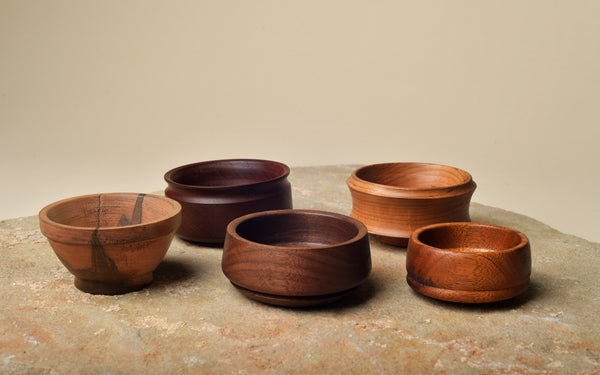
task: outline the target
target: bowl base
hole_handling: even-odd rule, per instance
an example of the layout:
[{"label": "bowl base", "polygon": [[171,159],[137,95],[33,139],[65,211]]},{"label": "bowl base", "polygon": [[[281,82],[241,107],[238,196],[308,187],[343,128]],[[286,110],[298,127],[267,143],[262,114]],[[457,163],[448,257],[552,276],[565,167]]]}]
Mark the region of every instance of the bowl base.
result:
[{"label": "bowl base", "polygon": [[263,293],[249,290],[233,283],[231,284],[239,290],[242,294],[249,298],[266,304],[288,307],[307,307],[327,304],[341,299],[359,287],[352,288],[348,290],[337,293],[318,296],[282,296]]},{"label": "bowl base", "polygon": [[393,237],[378,235],[376,235],[379,241],[380,241],[387,244],[400,247],[407,247],[408,245],[408,238],[398,237]]},{"label": "bowl base", "polygon": [[224,239],[225,235],[221,238],[220,239],[216,238],[200,238],[196,236],[190,236],[182,235],[178,233],[176,233],[177,237],[182,240],[195,244],[200,245],[216,246],[223,245],[224,243]]},{"label": "bowl base", "polygon": [[102,295],[112,295],[123,294],[139,290],[151,284],[153,280],[153,276],[152,273],[139,277],[134,280],[110,281],[103,281],[84,279],[75,276],[74,284],[76,288],[86,293]]},{"label": "bowl base", "polygon": [[485,303],[501,301],[512,298],[524,292],[529,287],[529,280],[527,280],[521,284],[511,287],[499,290],[481,291],[457,290],[438,288],[420,283],[409,275],[406,278],[408,283],[416,292],[435,299],[451,302],[468,303]]}]

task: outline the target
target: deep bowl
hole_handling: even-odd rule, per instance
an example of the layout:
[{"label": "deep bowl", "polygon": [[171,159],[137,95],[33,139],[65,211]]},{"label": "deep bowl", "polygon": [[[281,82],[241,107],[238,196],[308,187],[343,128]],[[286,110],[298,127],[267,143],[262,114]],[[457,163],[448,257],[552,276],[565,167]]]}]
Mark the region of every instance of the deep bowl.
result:
[{"label": "deep bowl", "polygon": [[412,233],[408,246],[406,262],[408,284],[416,291],[430,297],[447,301],[469,303],[478,303],[499,301],[515,297],[526,290],[530,282],[531,264],[530,246],[527,237],[522,233],[512,229],[495,225],[475,223],[443,223],[420,228]]},{"label": "deep bowl", "polygon": [[58,201],[47,206],[39,212],[40,230],[47,238],[57,256],[64,265],[75,277],[74,284],[80,290],[94,294],[120,294],[140,289],[152,282],[153,272],[163,259],[181,221],[181,206],[174,200],[156,195],[128,193],[112,193],[81,196]]},{"label": "deep bowl", "polygon": [[291,186],[287,179],[290,172],[289,166],[274,161],[247,159],[233,159],[202,162],[178,167],[167,172],[164,177],[168,185],[165,191],[165,195],[178,201],[182,206],[182,224],[176,235],[188,241],[206,243],[223,243],[227,226],[233,219],[247,214],[261,211],[292,208]]},{"label": "deep bowl", "polygon": [[222,259],[222,270],[235,287],[248,297],[264,303],[283,306],[308,306],[322,304],[338,300],[352,291],[367,278],[371,270],[371,260],[367,229],[361,222],[346,216],[322,211],[302,210],[279,210],[250,214],[233,220],[228,227]]},{"label": "deep bowl", "polygon": [[469,210],[470,200],[476,186],[470,174],[460,169],[444,165],[421,163],[385,163],[365,166],[354,171],[347,181],[352,196],[353,204],[351,216],[363,222],[371,233],[376,235],[383,242],[398,246],[406,246],[411,233],[416,229],[431,224],[446,222],[459,222],[470,221]]}]

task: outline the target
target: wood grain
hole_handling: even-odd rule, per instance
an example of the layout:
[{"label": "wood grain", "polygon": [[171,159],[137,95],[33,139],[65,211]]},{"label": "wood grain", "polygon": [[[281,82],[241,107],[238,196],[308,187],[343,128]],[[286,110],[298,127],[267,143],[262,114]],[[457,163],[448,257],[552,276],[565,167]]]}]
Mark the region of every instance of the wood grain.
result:
[{"label": "wood grain", "polygon": [[181,206],[175,201],[168,198],[147,194],[120,193],[90,195],[71,198],[50,204],[41,210],[39,216],[41,231],[47,238],[58,258],[75,277],[75,286],[83,291],[94,294],[120,294],[139,289],[150,283],[153,278],[151,274],[162,260],[181,221]]},{"label": "wood grain", "polygon": [[524,234],[509,228],[487,224],[473,223],[442,223],[421,228],[413,232],[408,245],[406,264],[407,272],[407,281],[414,290],[430,297],[453,302],[477,303],[498,301],[514,297],[528,288],[531,270],[531,258],[529,241]]},{"label": "wood grain", "polygon": [[371,270],[371,257],[366,227],[358,221],[346,216],[322,211],[300,210],[279,210],[246,215],[231,222],[228,226],[222,260],[222,269],[231,282],[248,296],[266,303],[288,306],[305,306],[326,303],[343,297],[347,292],[361,284],[368,276]]},{"label": "wood grain", "polygon": [[399,246],[406,246],[411,233],[416,229],[431,224],[445,222],[470,221],[469,210],[470,200],[476,186],[470,174],[457,168],[442,165],[421,163],[385,163],[366,166],[354,171],[347,181],[353,200],[351,216],[363,222],[371,233],[376,235],[384,242]]},{"label": "wood grain", "polygon": [[165,195],[178,201],[182,206],[182,224],[176,235],[188,241],[204,243],[223,243],[227,226],[235,218],[251,213],[261,211],[292,208],[291,186],[287,178],[290,171],[288,166],[275,161],[246,159],[233,159],[202,162],[186,165],[170,170],[164,177],[168,185],[165,191]]}]

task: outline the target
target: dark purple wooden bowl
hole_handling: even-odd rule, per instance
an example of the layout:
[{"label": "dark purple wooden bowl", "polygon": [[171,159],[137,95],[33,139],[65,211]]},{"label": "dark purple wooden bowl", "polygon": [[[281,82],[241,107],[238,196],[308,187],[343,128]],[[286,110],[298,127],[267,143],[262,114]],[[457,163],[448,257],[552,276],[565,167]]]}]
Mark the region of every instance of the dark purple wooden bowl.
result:
[{"label": "dark purple wooden bowl", "polygon": [[223,243],[227,226],[235,218],[251,213],[261,211],[292,208],[291,186],[287,178],[291,169],[284,164],[273,161],[249,159],[233,159],[201,162],[178,167],[167,172],[164,177],[168,185],[165,191],[165,195],[179,202],[182,207],[182,224],[176,234],[181,238],[190,241],[204,243]]}]

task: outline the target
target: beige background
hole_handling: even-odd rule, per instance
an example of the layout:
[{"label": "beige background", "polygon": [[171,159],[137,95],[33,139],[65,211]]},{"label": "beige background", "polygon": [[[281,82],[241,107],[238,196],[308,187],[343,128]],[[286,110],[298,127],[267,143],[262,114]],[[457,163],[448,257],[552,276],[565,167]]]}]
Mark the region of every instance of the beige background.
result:
[{"label": "beige background", "polygon": [[0,187],[0,219],[35,214],[46,204],[65,197],[103,191],[154,191],[164,188],[163,173],[171,168],[189,162],[221,158],[254,157],[278,160],[293,166],[401,161],[422,161],[449,164],[469,171],[479,185],[473,200],[530,215],[561,230],[599,242],[600,204],[598,200],[600,113],[600,1],[430,1],[424,2],[356,1],[12,1],[0,0],[0,166],[3,178]]}]

